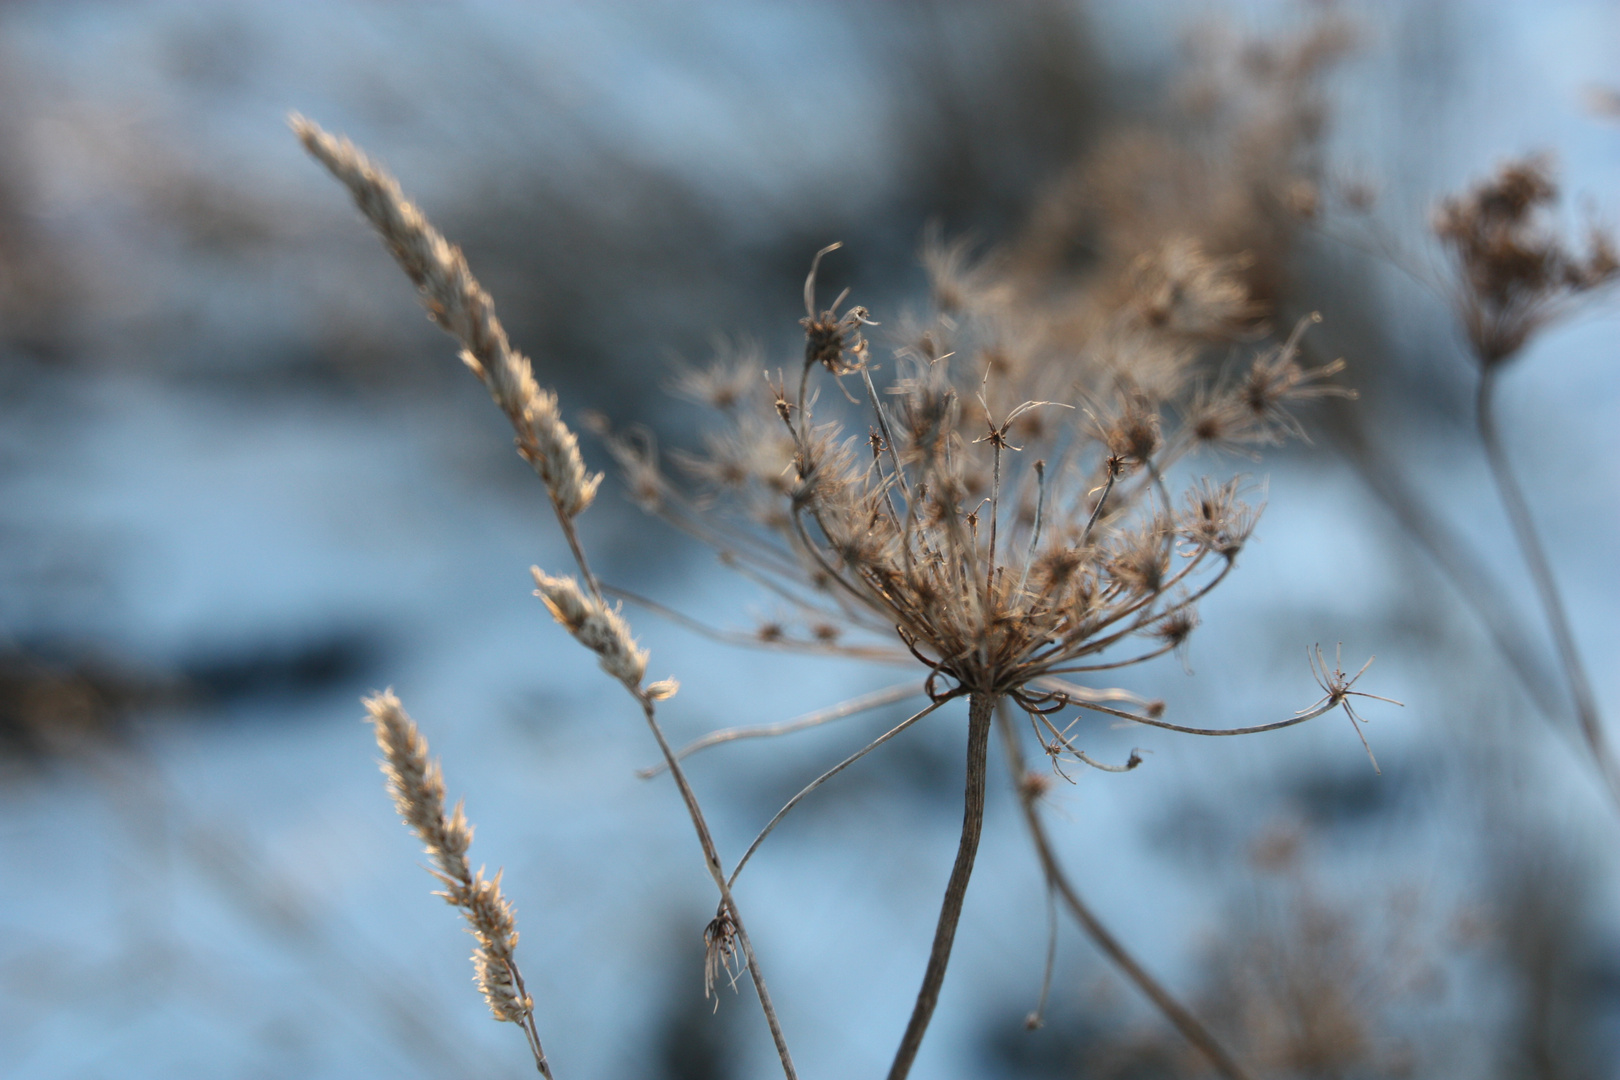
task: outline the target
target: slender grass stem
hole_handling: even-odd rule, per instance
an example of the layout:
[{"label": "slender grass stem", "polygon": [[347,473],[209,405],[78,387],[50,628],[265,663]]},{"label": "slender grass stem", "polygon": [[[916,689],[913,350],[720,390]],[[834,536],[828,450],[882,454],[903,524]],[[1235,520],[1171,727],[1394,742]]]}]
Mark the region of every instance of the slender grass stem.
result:
[{"label": "slender grass stem", "polygon": [[786,1080],[797,1080],[797,1074],[754,949],[749,938],[700,805],[656,717],[655,705],[651,698],[643,694],[638,697],[648,724],[658,744],[685,804],[702,847],[706,865],[734,924],[761,1007],[767,1021]]},{"label": "slender grass stem", "polygon": [[[740,910],[734,898],[715,844],[701,807],[657,718],[655,700],[645,690],[634,690],[633,695],[641,706],[648,725],[662,753],[688,812],[702,849],[706,866],[730,915],[745,956],[748,969],[775,1045],[786,1080],[797,1080],[797,1074],[754,949],[748,936]],[[553,493],[552,501],[559,524],[567,537],[579,568],[600,603],[603,593],[590,572],[571,520]]]},{"label": "slender grass stem", "polygon": [[1047,949],[1041,984],[1036,1006],[1026,1019],[1026,1029],[1035,1030],[1042,1027],[1055,971],[1058,928],[1055,887],[1048,880],[1046,890],[1047,936]]},{"label": "slender grass stem", "polygon": [[[896,685],[853,698],[834,706],[810,712],[790,720],[774,724],[734,727],[715,731],[688,744],[676,753],[677,760],[683,760],[690,755],[717,745],[740,740],[785,735],[844,718],[923,694],[926,686],[921,680]],[[643,779],[650,778],[662,772],[666,767],[662,763],[639,770],[637,775]]]}]

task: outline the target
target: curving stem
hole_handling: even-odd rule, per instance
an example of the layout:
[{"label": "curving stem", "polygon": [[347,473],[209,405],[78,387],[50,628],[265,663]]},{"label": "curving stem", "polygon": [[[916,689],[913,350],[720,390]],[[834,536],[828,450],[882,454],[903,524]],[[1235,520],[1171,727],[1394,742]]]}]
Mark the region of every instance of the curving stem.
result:
[{"label": "curving stem", "polygon": [[1620,763],[1609,743],[1595,696],[1588,677],[1549,562],[1538,535],[1528,503],[1513,474],[1497,428],[1494,411],[1495,365],[1486,365],[1483,372],[1476,400],[1477,422],[1490,469],[1551,630],[1581,733],[1612,799],[1620,806]]},{"label": "curving stem", "polygon": [[998,710],[1007,763],[1019,792],[1022,810],[1044,874],[1049,894],[1055,890],[1086,934],[1114,965],[1142,991],[1192,1046],[1196,1047],[1225,1080],[1254,1080],[1251,1076],[1192,1013],[1168,992],[1097,918],[1080,896],[1064,872],[1051,845],[1041,818],[1034,791],[1023,783],[1025,765],[1017,734],[1004,710]]},{"label": "curving stem", "polygon": [[954,866],[946,888],[930,956],[912,1014],[888,1075],[888,1080],[905,1080],[922,1042],[939,997],[981,835],[985,800],[988,742],[997,696],[974,691],[970,696],[966,778],[963,827]]}]

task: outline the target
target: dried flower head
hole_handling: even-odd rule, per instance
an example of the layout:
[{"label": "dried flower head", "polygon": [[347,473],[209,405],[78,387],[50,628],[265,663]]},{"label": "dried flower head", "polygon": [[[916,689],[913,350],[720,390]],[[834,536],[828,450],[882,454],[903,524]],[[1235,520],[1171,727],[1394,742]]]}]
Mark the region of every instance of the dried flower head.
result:
[{"label": "dried flower head", "polygon": [[[1001,369],[979,362],[1010,316],[1036,328],[1063,317],[1004,278],[953,264],[953,271],[998,294],[995,314],[980,317],[963,303],[931,324],[914,321],[892,357],[896,375],[880,390],[866,342],[849,344],[870,319],[842,323],[830,312],[805,320],[806,350],[796,395],[778,387],[774,411],[762,397],[759,411],[724,410],[723,432],[678,461],[707,488],[690,496],[668,481],[659,512],[725,551],[728,559],[786,598],[823,644],[835,645],[834,628],[890,638],[928,668],[931,694],[1007,696],[1032,711],[1065,700],[1049,681],[1181,649],[1196,625],[1195,606],[1225,575],[1256,521],[1234,482],[1198,484],[1179,508],[1167,493],[1167,470],[1201,445],[1268,443],[1300,431],[1290,409],[1301,401],[1345,391],[1323,381],[1342,365],[1306,369],[1298,358],[1304,321],[1282,345],[1262,352],[1242,377],[1211,382],[1199,374],[1199,351],[1167,342],[1184,334],[1185,320],[1142,320],[1139,305],[1096,327],[1096,335],[1118,344],[1120,320],[1131,321],[1155,367],[1150,379],[1132,380],[1131,359],[1117,348],[1073,353],[1057,341],[1023,346],[1033,364]],[[1183,247],[1184,288],[1212,293],[1203,306],[1248,315],[1237,288]],[[859,372],[867,392],[857,404],[819,407],[811,383],[818,368],[837,376]],[[919,327],[955,341],[955,352],[932,356],[909,340]],[[1134,657],[1100,660],[1134,640],[1143,643]],[[812,296],[825,248],[813,262],[805,293]],[[572,626],[584,617],[559,605],[559,619]]]},{"label": "dried flower head", "polygon": [[1433,230],[1457,262],[1460,278],[1457,301],[1470,343],[1481,364],[1490,367],[1515,355],[1533,332],[1567,311],[1574,301],[1620,278],[1620,259],[1611,236],[1591,225],[1585,255],[1574,252],[1546,221],[1559,195],[1546,159],[1532,157],[1505,163],[1494,176],[1464,195],[1443,200],[1435,215]]},{"label": "dried flower head", "polygon": [[740,945],[735,922],[729,911],[723,908],[705,928],[703,935],[705,947],[704,982],[705,998],[712,997],[717,983],[723,974],[726,982],[735,990],[736,981],[743,969]]},{"label": "dried flower head", "polygon": [[815,309],[815,288],[816,269],[825,255],[841,247],[841,243],[834,243],[816,253],[804,292],[806,315],[801,321],[806,336],[805,357],[806,368],[819,364],[835,375],[847,374],[860,370],[866,362],[868,343],[861,331],[863,326],[874,325],[864,307],[856,306],[839,316],[838,309],[848,295],[847,289],[840,293],[829,308],[817,313]]},{"label": "dried flower head", "polygon": [[1156,250],[1135,260],[1124,280],[1128,296],[1137,306],[1142,320],[1150,327],[1197,339],[1215,340],[1252,333],[1264,309],[1253,301],[1241,274],[1250,260],[1242,256],[1216,259],[1206,254],[1197,238],[1181,235],[1168,237]]},{"label": "dried flower head", "polygon": [[758,343],[747,339],[732,340],[721,338],[717,344],[716,355],[708,365],[680,369],[673,382],[673,390],[678,396],[726,412],[739,408],[765,390],[760,377],[763,367],[762,353]]}]

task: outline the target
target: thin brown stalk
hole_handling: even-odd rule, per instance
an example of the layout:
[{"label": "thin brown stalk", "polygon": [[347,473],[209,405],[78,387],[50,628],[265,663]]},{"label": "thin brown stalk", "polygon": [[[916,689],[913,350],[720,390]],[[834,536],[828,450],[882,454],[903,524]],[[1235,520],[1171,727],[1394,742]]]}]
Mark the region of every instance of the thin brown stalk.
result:
[{"label": "thin brown stalk", "polygon": [[1219,729],[1184,726],[1070,697],[1069,702],[1079,708],[1111,715],[1127,720],[1180,733],[1207,736],[1226,736],[1255,734],[1295,726],[1326,714],[1341,706],[1341,700],[1326,698],[1316,706],[1288,719],[1265,724],[1233,729]]},{"label": "thin brown stalk", "polygon": [[894,477],[904,497],[909,500],[911,496],[904,472],[900,465],[890,424],[871,376],[869,366],[863,366],[860,370],[867,392],[877,418],[881,436],[890,459]]},{"label": "thin brown stalk", "polygon": [[[817,726],[920,695],[924,692],[925,684],[919,681],[900,684],[853,698],[834,706],[814,711],[790,720],[774,724],[736,727],[715,731],[692,742],[678,751],[675,757],[680,760],[709,747],[740,740],[785,735]],[[637,776],[645,779],[658,775],[667,767],[659,764],[638,770]]]},{"label": "thin brown stalk", "polygon": [[1089,540],[1091,533],[1101,514],[1105,503],[1115,484],[1117,473],[1116,469],[1110,464],[1106,481],[1102,491],[1088,518],[1087,522],[1081,535],[1078,546],[1084,547]]},{"label": "thin brown stalk", "polygon": [[990,501],[989,546],[986,561],[985,590],[987,603],[994,588],[996,575],[996,549],[998,537],[999,498],[1001,475],[1002,440],[998,437],[994,440],[993,471],[993,480]]},{"label": "thin brown stalk", "polygon": [[[765,639],[754,633],[714,627],[649,598],[617,586],[602,585],[602,593],[637,606],[711,640],[741,647],[790,652],[803,655],[825,655],[888,663],[910,662],[909,653],[876,645],[864,646],[850,646],[800,639]],[[683,757],[691,751],[682,750]]]},{"label": "thin brown stalk", "polygon": [[766,1018],[786,1080],[797,1080],[797,1074],[766,984],[711,834],[698,801],[656,717],[655,702],[645,693],[638,696],[647,722],[664,756],[666,765],[674,779],[689,814],[703,850],[705,864],[721,896],[724,909],[729,913],[763,1012]]},{"label": "thin brown stalk", "polygon": [[1046,889],[1047,933],[1047,948],[1041,984],[1036,1006],[1026,1018],[1025,1025],[1030,1030],[1036,1030],[1043,1026],[1045,1013],[1054,976],[1057,951],[1058,922],[1055,896],[1057,891],[1048,880]]},{"label": "thin brown stalk", "polygon": [[1055,888],[1083,931],[1114,965],[1137,986],[1182,1035],[1207,1058],[1216,1071],[1229,1080],[1253,1080],[1203,1024],[1153,977],[1097,918],[1068,879],[1054,853],[1039,813],[1036,789],[1024,783],[1026,767],[1016,731],[1003,708],[997,713],[1008,765],[1020,798],[1020,804],[1049,888]]},{"label": "thin brown stalk", "polygon": [[1620,766],[1609,743],[1597,705],[1554,575],[1538,536],[1528,504],[1512,472],[1495,422],[1494,393],[1497,365],[1484,365],[1476,401],[1478,426],[1494,482],[1514,530],[1515,537],[1530,574],[1552,634],[1580,730],[1611,798],[1620,806]]},{"label": "thin brown stalk", "polygon": [[1070,740],[1065,731],[1059,731],[1046,714],[1042,713],[1030,712],[1031,719],[1040,726],[1034,728],[1039,738],[1040,727],[1044,727],[1054,737],[1054,742],[1047,746],[1048,753],[1052,756],[1055,762],[1059,753],[1065,750],[1077,760],[1100,771],[1116,773],[1130,772],[1139,766],[1142,760],[1139,751],[1134,749],[1124,765],[1112,765],[1096,760],[1079,748]]},{"label": "thin brown stalk", "polygon": [[892,739],[933,712],[947,701],[950,697],[942,697],[900,723],[813,780],[788,801],[757,835],[732,872],[729,881],[734,885],[741,872],[758,848],[784,817],[808,795],[838,774],[871,752]]},{"label": "thin brown stalk", "polygon": [[1029,542],[1025,556],[1023,570],[1015,593],[1022,594],[1037,554],[1045,510],[1046,490],[1045,463],[1041,459],[1034,462],[1033,470],[1037,478],[1037,499]]},{"label": "thin brown stalk", "polygon": [[575,561],[583,579],[596,600],[605,605],[605,597],[601,586],[590,567],[572,520],[558,500],[555,493],[550,493],[555,515],[566,538]]},{"label": "thin brown stalk", "polygon": [[963,825],[956,859],[946,888],[929,958],[911,1017],[888,1074],[888,1080],[903,1080],[909,1073],[933,1015],[944,979],[966,893],[972,873],[983,824],[989,734],[998,695],[975,692],[970,695],[966,777]]},{"label": "thin brown stalk", "polygon": [[[688,812],[702,849],[705,864],[721,895],[723,910],[728,913],[737,939],[743,951],[749,972],[787,1080],[797,1080],[797,1074],[768,989],[737,904],[733,896],[704,814],[679,762],[656,717],[656,696],[651,688],[632,687],[627,681],[625,685],[640,705]],[[559,508],[557,516],[564,531],[572,536],[572,524]],[[582,574],[589,573],[581,560],[580,567]]]},{"label": "thin brown stalk", "polygon": [[[797,1073],[765,980],[738,906],[733,896],[703,811],[656,717],[656,699],[650,691],[626,685],[640,705],[688,812],[703,851],[705,864],[721,895],[723,907],[729,914],[763,1013],[766,1019],[786,1080],[797,1080]],[[570,517],[553,494],[552,503],[560,526],[567,537],[581,572],[598,601],[602,603],[602,591],[588,567]]]},{"label": "thin brown stalk", "polygon": [[[746,959],[746,964],[787,1080],[797,1080],[797,1074],[762,972],[708,826],[699,802],[683,770],[656,717],[656,696],[648,689],[626,685],[640,705],[688,812],[702,849],[705,864],[722,898],[722,909],[727,912]],[[560,525],[569,536],[579,559],[582,574],[588,574],[578,545],[573,539],[572,524],[559,506],[557,514]]]}]

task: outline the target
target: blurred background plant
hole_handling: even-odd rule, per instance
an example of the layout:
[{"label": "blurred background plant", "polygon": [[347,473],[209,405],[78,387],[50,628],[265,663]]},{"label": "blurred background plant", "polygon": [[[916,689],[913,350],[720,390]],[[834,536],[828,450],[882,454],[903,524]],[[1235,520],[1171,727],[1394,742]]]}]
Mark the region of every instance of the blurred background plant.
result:
[{"label": "blurred background plant", "polygon": [[[9,1075],[521,1075],[533,1066],[467,987],[466,944],[426,896],[376,779],[357,697],[390,681],[427,723],[519,911],[524,976],[563,1076],[761,1076],[772,1050],[741,999],[702,1000],[702,932],[712,892],[666,789],[635,779],[651,748],[528,595],[527,567],[568,561],[527,470],[353,213],[284,134],[287,108],[319,116],[383,156],[472,261],[511,333],[575,417],[590,406],[690,445],[698,413],[668,404],[672,361],[702,364],[724,331],[791,358],[807,254],[842,238],[837,277],[874,311],[917,309],[929,285],[916,256],[928,228],[1008,253],[1012,272],[1104,271],[1180,233],[1235,261],[1272,329],[1317,309],[1316,362],[1344,356],[1360,401],[1313,417],[1314,443],[1243,465],[1270,490],[1266,518],[1185,654],[1133,672],[1123,684],[1213,725],[1273,718],[1315,698],[1301,647],[1342,637],[1408,710],[1374,721],[1382,778],[1332,724],[1230,745],[1101,729],[1098,753],[1153,750],[1130,776],[1084,775],[1049,792],[1053,835],[1100,915],[1265,1075],[1606,1077],[1620,1058],[1615,826],[1473,427],[1478,371],[1453,307],[1455,272],[1429,231],[1432,207],[1528,152],[1555,154],[1567,221],[1610,215],[1620,152],[1604,89],[1616,85],[1615,12],[1599,5],[1430,3],[1331,11],[1285,5],[526,6],[9,5],[0,10],[0,411],[0,851],[0,1072]],[[888,745],[761,849],[746,903],[805,1076],[875,1073],[904,1023],[959,825],[959,733],[942,725]],[[1047,916],[1039,872],[1006,792],[993,794],[952,971],[918,1076],[1197,1076],[1202,1063],[1066,928],[1045,1026],[1024,1030],[1041,984]],[[1528,492],[1600,710],[1613,717],[1620,584],[1606,540],[1620,527],[1613,322],[1599,304],[1588,318],[1543,328],[1498,376],[1501,438]],[[685,688],[665,709],[673,737],[788,716],[883,685],[860,664],[731,652],[640,615],[636,632]],[[603,575],[712,622],[771,603],[742,590],[707,550],[653,531],[612,479],[582,524]],[[737,852],[783,799],[849,749],[849,727],[714,751],[691,764],[723,849]],[[903,716],[888,709],[847,723],[873,735]]]}]

